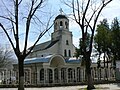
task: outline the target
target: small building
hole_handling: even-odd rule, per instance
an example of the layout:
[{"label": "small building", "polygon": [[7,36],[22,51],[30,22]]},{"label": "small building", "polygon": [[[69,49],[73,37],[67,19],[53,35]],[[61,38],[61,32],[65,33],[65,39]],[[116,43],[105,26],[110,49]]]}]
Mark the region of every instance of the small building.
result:
[{"label": "small building", "polygon": [[13,69],[4,68],[0,68],[0,84],[15,84],[16,82],[16,75],[15,74],[17,73],[13,71]]}]

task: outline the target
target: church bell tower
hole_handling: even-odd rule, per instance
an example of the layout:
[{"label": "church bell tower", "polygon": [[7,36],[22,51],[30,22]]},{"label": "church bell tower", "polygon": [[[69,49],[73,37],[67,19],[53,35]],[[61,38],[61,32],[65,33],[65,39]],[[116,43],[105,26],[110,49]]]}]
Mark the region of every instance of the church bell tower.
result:
[{"label": "church bell tower", "polygon": [[53,32],[51,37],[52,39],[52,41],[54,41],[58,40],[57,51],[59,52],[56,54],[61,54],[62,55],[66,58],[72,57],[73,55],[73,45],[72,41],[73,43],[72,38],[72,32],[69,31],[69,20],[66,15],[63,15],[62,12],[55,18],[54,23],[54,32]]}]

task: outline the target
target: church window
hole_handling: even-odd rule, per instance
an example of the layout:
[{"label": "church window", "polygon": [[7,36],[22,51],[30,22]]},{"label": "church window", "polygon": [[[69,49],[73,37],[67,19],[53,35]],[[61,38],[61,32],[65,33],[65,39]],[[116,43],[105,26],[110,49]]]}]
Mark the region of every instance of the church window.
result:
[{"label": "church window", "polygon": [[24,76],[25,74],[24,79],[25,77],[25,82],[27,82],[27,72],[25,70]]},{"label": "church window", "polygon": [[72,68],[69,68],[68,71],[68,78],[69,82],[72,82],[73,78],[73,72]]},{"label": "church window", "polygon": [[69,57],[71,57],[71,50],[69,50]]},{"label": "church window", "polygon": [[51,69],[48,69],[48,72],[49,76],[48,74],[49,78],[49,83],[52,83],[53,81],[53,79],[52,74],[53,74]]},{"label": "church window", "polygon": [[25,73],[24,71],[25,78],[24,76],[25,80],[25,83],[30,83],[30,70],[29,69],[25,69]]},{"label": "church window", "polygon": [[64,56],[67,57],[67,50],[65,48],[64,52]]},{"label": "church window", "polygon": [[61,20],[60,22],[60,26],[63,26],[63,22]]},{"label": "church window", "polygon": [[40,81],[42,81],[43,83],[44,79],[44,69],[41,69],[40,72]]},{"label": "church window", "polygon": [[59,75],[57,67],[54,71],[54,76],[56,84],[57,83],[59,82]]},{"label": "church window", "polygon": [[69,45],[69,43],[67,39],[66,41],[66,45]]},{"label": "church window", "polygon": [[66,70],[67,69],[63,68],[61,70],[61,79],[64,83],[65,82],[66,76]]},{"label": "church window", "polygon": [[69,23],[65,22],[66,29],[68,29],[68,24]]}]

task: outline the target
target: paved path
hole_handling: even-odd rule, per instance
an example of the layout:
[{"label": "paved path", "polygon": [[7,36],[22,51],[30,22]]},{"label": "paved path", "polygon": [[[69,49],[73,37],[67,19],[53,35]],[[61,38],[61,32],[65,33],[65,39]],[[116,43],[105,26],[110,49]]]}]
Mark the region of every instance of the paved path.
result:
[{"label": "paved path", "polygon": [[[84,90],[85,87],[86,89],[86,85],[82,85],[80,86],[73,86],[59,87],[52,87],[46,88],[48,87],[42,88],[27,88],[24,90]],[[116,84],[117,83],[113,84],[102,84],[96,85],[94,86],[100,89],[94,89],[97,90],[120,90],[120,83]],[[17,88],[0,88],[0,90],[17,90]]]}]

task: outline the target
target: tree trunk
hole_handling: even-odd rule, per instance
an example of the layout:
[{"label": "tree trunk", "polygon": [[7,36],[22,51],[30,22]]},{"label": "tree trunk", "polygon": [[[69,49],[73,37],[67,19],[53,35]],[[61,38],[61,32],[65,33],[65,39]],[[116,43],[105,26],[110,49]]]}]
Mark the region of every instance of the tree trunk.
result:
[{"label": "tree trunk", "polygon": [[23,58],[19,58],[18,61],[19,66],[18,64],[19,67],[19,83],[18,90],[24,90],[24,59]]},{"label": "tree trunk", "polygon": [[87,83],[88,87],[87,85],[87,90],[90,90],[95,89],[93,82],[93,80],[91,74],[91,67],[90,69],[91,63],[90,54],[88,52],[85,56],[86,66],[86,73],[87,79]]},{"label": "tree trunk", "polygon": [[93,84],[93,80],[91,76],[91,74],[87,74],[87,81],[88,79],[87,86],[88,84],[87,89],[88,90],[90,90],[95,89],[95,88]]},{"label": "tree trunk", "polygon": [[101,69],[103,68],[100,68],[100,81],[101,79],[101,75],[102,77],[101,73]]}]

